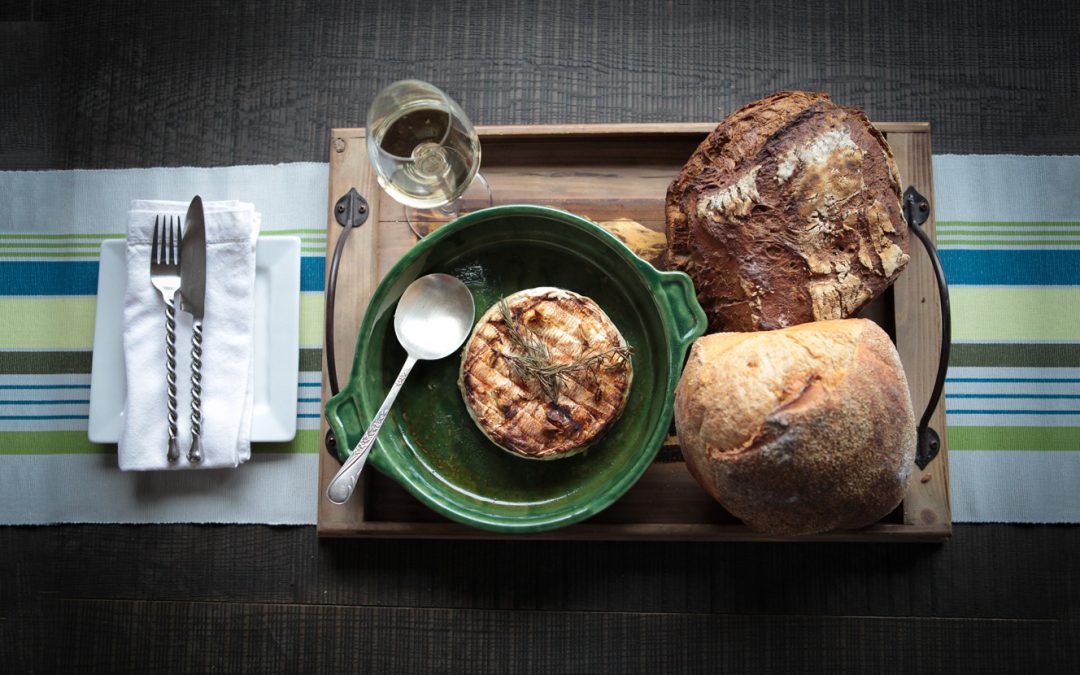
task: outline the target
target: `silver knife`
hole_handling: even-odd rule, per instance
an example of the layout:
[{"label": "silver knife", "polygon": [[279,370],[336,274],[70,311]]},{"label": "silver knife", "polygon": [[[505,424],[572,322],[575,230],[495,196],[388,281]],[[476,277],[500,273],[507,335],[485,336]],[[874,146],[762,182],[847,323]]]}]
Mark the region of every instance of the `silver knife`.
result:
[{"label": "silver knife", "polygon": [[189,462],[198,463],[203,459],[201,440],[202,428],[201,399],[202,333],[206,279],[206,249],[205,220],[202,199],[195,195],[187,212],[181,250],[181,309],[193,316],[193,327],[191,351],[191,419],[192,441],[188,456]]}]

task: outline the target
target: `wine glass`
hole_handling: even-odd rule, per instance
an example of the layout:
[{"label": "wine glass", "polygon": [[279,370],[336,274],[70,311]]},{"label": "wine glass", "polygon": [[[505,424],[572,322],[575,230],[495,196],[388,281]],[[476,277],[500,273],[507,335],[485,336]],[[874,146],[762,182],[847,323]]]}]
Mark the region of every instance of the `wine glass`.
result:
[{"label": "wine glass", "polygon": [[380,186],[397,201],[404,205],[406,221],[419,238],[461,214],[464,194],[472,188],[483,205],[490,206],[492,202],[490,186],[479,172],[481,154],[478,136],[467,116],[456,102],[432,84],[417,80],[403,80],[390,84],[375,97],[368,111],[367,124],[369,135],[368,152]]}]

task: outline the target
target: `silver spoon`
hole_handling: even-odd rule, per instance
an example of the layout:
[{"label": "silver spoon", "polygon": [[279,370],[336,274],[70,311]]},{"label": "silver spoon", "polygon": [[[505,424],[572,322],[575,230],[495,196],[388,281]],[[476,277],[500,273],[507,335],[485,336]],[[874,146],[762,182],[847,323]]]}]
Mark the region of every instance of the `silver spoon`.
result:
[{"label": "silver spoon", "polygon": [[394,319],[395,334],[409,356],[380,408],[359,442],[327,487],[326,496],[332,503],[343,504],[350,498],[366,460],[392,405],[410,372],[418,360],[437,360],[450,355],[460,347],[470,333],[474,317],[474,300],[468,288],[457,278],[444,274],[431,274],[419,278],[409,286],[399,300]]}]

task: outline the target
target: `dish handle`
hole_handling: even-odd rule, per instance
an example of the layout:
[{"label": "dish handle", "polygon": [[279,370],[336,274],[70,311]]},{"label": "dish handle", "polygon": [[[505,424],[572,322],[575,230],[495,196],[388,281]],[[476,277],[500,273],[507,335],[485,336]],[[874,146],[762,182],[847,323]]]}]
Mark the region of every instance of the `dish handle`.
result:
[{"label": "dish handle", "polygon": [[680,353],[685,354],[685,350],[699,337],[704,334],[707,327],[707,317],[698,302],[693,284],[689,276],[681,272],[660,272],[651,270],[658,278],[661,292],[658,299],[666,306],[667,314],[671,317],[674,330],[674,337]]},{"label": "dish handle", "polygon": [[[348,387],[327,400],[325,405],[324,412],[329,428],[325,441],[327,451],[339,461],[344,462],[348,456],[347,452],[359,441],[360,436],[367,425],[365,418],[361,416],[361,403],[357,398]],[[354,437],[350,437],[348,429],[360,430]],[[372,448],[373,455],[376,448]]]}]

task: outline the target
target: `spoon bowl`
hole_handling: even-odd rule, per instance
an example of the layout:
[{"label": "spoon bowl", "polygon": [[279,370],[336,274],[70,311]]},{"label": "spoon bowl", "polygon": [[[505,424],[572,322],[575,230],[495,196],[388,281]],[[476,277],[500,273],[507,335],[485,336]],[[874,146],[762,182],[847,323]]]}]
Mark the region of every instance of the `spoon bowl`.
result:
[{"label": "spoon bowl", "polygon": [[399,300],[394,318],[395,334],[408,355],[406,361],[381,406],[362,437],[327,487],[326,496],[334,504],[344,504],[351,497],[361,471],[395,399],[418,360],[437,360],[453,354],[463,343],[470,332],[475,314],[474,299],[467,286],[457,278],[446,274],[436,273],[420,277],[409,285]]},{"label": "spoon bowl", "polygon": [[474,303],[472,295],[466,285],[456,278],[446,274],[429,274],[418,279],[409,285],[400,299],[394,317],[395,332],[399,342],[409,355],[420,360],[436,360],[450,355],[460,347],[471,331],[474,315]]}]

